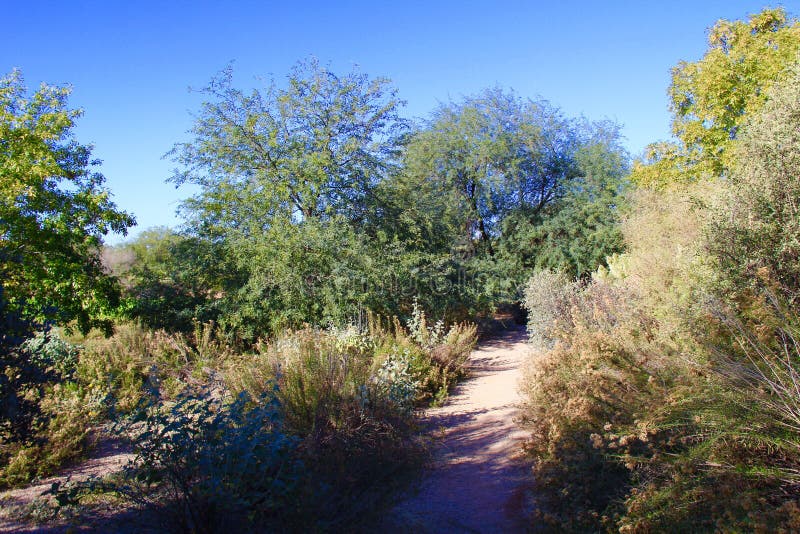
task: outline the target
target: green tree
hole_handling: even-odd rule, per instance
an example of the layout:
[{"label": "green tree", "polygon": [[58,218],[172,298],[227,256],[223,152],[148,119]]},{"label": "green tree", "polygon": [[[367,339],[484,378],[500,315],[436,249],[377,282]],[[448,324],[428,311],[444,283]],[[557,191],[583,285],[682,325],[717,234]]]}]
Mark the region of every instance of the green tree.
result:
[{"label": "green tree", "polygon": [[[47,328],[52,322],[67,325],[74,321],[85,332],[95,325],[110,330],[109,314],[116,311],[120,291],[116,280],[106,274],[99,257],[102,236],[109,231],[124,233],[135,222],[131,216],[116,209],[103,185],[104,177],[92,169],[98,162],[91,160],[91,147],[79,144],[72,135],[72,129],[81,112],[67,108],[68,89],[43,85],[29,96],[18,70],[0,79],[0,371],[0,441],[5,444],[28,438],[41,422],[39,402],[46,385],[67,379],[74,361],[60,363],[46,345],[59,341],[46,335],[41,343],[30,346],[25,341],[38,329]],[[4,464],[12,447],[0,447],[0,464]]]},{"label": "green tree", "polygon": [[493,240],[499,235],[500,220],[514,210],[526,211],[532,217],[561,195],[565,183],[577,175],[572,156],[578,140],[570,122],[562,117],[559,111],[544,102],[526,101],[496,88],[465,99],[462,103],[442,104],[425,127],[411,137],[404,158],[405,170],[417,183],[431,182],[434,190],[429,193],[446,199],[449,208],[444,212],[460,235],[459,248],[470,255],[484,249],[490,255],[494,254]]},{"label": "green tree", "polygon": [[518,275],[534,270],[552,270],[562,272],[574,277],[586,277],[606,262],[606,258],[624,250],[624,241],[620,225],[629,175],[628,155],[619,145],[618,129],[612,125],[605,127],[598,125],[594,138],[576,151],[574,160],[579,175],[570,182],[561,198],[554,202],[533,223],[525,217],[511,216],[504,221],[502,247],[502,253],[510,268],[508,278],[524,282]]},{"label": "green tree", "polygon": [[0,279],[6,304],[6,313],[18,314],[23,319],[39,323],[53,321],[62,324],[74,321],[83,332],[94,326],[110,327],[108,316],[118,304],[119,292],[116,281],[105,273],[99,255],[103,235],[110,231],[123,233],[136,222],[130,215],[118,210],[103,187],[104,177],[92,168],[100,162],[91,159],[91,147],[79,144],[73,137],[72,129],[81,112],[67,108],[69,89],[43,85],[29,97],[19,71],[15,71],[0,80]]},{"label": "green tree", "polygon": [[787,77],[800,51],[800,24],[795,20],[790,20],[782,9],[766,9],[760,13],[751,15],[747,21],[719,20],[709,32],[709,48],[703,58],[695,62],[682,61],[673,69],[670,90],[670,109],[673,114],[672,131],[677,138],[677,143],[663,142],[650,145],[646,151],[644,162],[637,164],[634,173],[634,180],[643,185],[662,186],[669,183],[691,181],[703,176],[720,176],[733,165],[730,148],[738,136],[742,124],[763,106],[771,87],[777,82]]},{"label": "green tree", "polygon": [[151,327],[168,330],[187,331],[192,329],[194,321],[205,322],[217,319],[225,304],[224,296],[232,290],[238,288],[243,282],[229,252],[224,244],[199,237],[182,235],[164,227],[145,230],[131,242],[103,249],[104,262],[121,281],[130,302],[126,306],[129,314]]},{"label": "green tree", "polygon": [[172,155],[181,168],[171,177],[176,184],[190,183],[200,185],[201,192],[182,205],[194,235],[223,245],[240,277],[241,285],[224,290],[224,321],[249,338],[283,326],[342,319],[364,303],[363,286],[371,254],[364,251],[365,229],[380,181],[397,167],[398,136],[406,127],[398,112],[401,102],[386,78],[372,79],[356,71],[340,77],[313,60],[298,64],[281,89],[273,81],[267,87],[247,93],[233,87],[231,69],[226,70],[202,91],[210,100],[204,104],[191,132],[193,139],[175,146]]},{"label": "green tree", "polygon": [[496,89],[438,108],[430,122],[410,138],[404,158],[405,169],[392,182],[400,199],[392,219],[404,238],[433,245],[419,250],[449,254],[456,266],[454,273],[482,288],[483,294],[466,287],[465,298],[483,300],[485,305],[497,304],[498,300],[517,300],[520,286],[536,268],[555,268],[577,276],[588,274],[604,262],[605,257],[622,249],[618,210],[628,173],[628,155],[619,147],[619,130],[615,125],[568,119],[547,103],[520,99],[513,94]]},{"label": "green tree", "polygon": [[263,89],[247,93],[232,86],[232,69],[226,69],[200,92],[208,97],[191,131],[193,140],[175,146],[171,154],[180,166],[171,179],[176,184],[192,183],[201,186],[201,192],[183,205],[185,213],[199,221],[204,228],[214,228],[223,234],[258,235],[276,219],[298,222],[310,218],[325,218],[339,213],[354,221],[364,217],[364,203],[377,182],[391,167],[396,147],[392,139],[404,125],[397,112],[401,103],[387,79],[372,79],[356,71],[341,78],[312,59],[298,64],[289,76],[287,86],[279,89],[273,81]]}]

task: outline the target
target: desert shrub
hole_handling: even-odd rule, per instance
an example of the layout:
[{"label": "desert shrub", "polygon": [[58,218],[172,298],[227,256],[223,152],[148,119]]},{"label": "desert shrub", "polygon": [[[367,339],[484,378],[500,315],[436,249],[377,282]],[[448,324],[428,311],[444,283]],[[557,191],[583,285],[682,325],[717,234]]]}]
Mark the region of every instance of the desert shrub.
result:
[{"label": "desert shrub", "polygon": [[414,302],[411,318],[408,323],[408,332],[395,328],[395,339],[401,343],[406,343],[410,340],[415,346],[410,349],[412,373],[420,384],[417,402],[425,402],[442,403],[453,384],[465,374],[465,364],[477,340],[477,326],[466,322],[454,324],[447,328],[442,320],[437,321],[433,326],[429,326],[425,312]]},{"label": "desert shrub", "polygon": [[21,347],[29,362],[46,372],[55,373],[62,379],[67,379],[72,377],[78,361],[79,348],[69,343],[52,330],[37,333],[37,334],[24,342]]},{"label": "desert shrub", "polygon": [[629,304],[637,295],[628,289],[597,280],[580,290],[563,277],[549,273],[542,273],[533,279],[526,294],[533,330],[545,344],[534,345],[534,355],[525,373],[523,389],[526,394],[522,422],[532,433],[526,450],[536,459],[535,474],[538,486],[543,490],[537,522],[544,528],[576,530],[597,530],[621,512],[620,503],[633,484],[630,471],[607,449],[601,446],[602,436],[617,433],[634,425],[651,403],[661,401],[665,391],[664,384],[674,380],[664,353],[666,349],[653,340],[654,322]]},{"label": "desert shrub", "polygon": [[0,443],[3,459],[0,465],[0,487],[19,485],[38,477],[48,476],[65,465],[81,458],[90,448],[90,433],[92,426],[100,421],[103,408],[103,396],[101,391],[85,389],[73,382],[66,382],[49,386],[37,402],[39,413],[33,424],[32,432],[26,440],[10,440]]},{"label": "desert shrub", "polygon": [[299,441],[285,432],[280,406],[276,398],[266,395],[254,400],[244,393],[232,400],[215,398],[207,393],[186,393],[169,407],[157,406],[148,411],[142,423],[130,425],[128,431],[135,445],[136,457],[125,470],[129,483],[121,490],[136,501],[162,509],[171,530],[183,532],[219,532],[223,530],[271,530],[287,524],[288,518],[297,513],[297,493],[302,467],[295,452]]},{"label": "desert shrub", "polygon": [[[229,391],[242,398],[269,400],[280,415],[282,433],[294,440],[290,457],[301,465],[292,499],[293,513],[288,507],[277,521],[284,527],[330,530],[358,524],[377,514],[389,498],[421,464],[423,448],[414,437],[413,414],[417,393],[408,354],[401,351],[389,357],[379,351],[389,334],[383,330],[381,335],[352,327],[319,329],[310,328],[288,332],[269,342],[260,343],[249,353],[231,354],[212,362],[219,370],[220,386],[211,390],[212,397]],[[172,448],[183,462],[192,462],[189,452]],[[176,417],[175,424],[189,424],[189,419]],[[455,342],[464,344],[462,337],[453,337]],[[171,497],[170,502],[177,503],[177,497]],[[188,408],[181,403],[180,411]]]},{"label": "desert shrub", "polygon": [[524,304],[528,312],[528,326],[529,342],[538,349],[547,349],[553,347],[558,336],[558,329],[569,325],[570,309],[577,288],[563,273],[545,270],[536,272],[530,279],[524,291]]},{"label": "desert shrub", "polygon": [[716,258],[719,271],[718,283],[729,292],[774,285],[784,298],[794,304],[800,294],[800,220],[799,214],[800,182],[797,177],[800,172],[800,67],[796,67],[792,77],[772,90],[762,112],[751,118],[736,148],[736,160],[738,164],[732,173],[708,230],[706,239],[711,255]]},{"label": "desert shrub", "polygon": [[371,317],[364,328],[311,328],[285,333],[268,343],[258,344],[254,353],[240,355],[227,361],[222,371],[223,381],[232,391],[247,391],[253,396],[262,394],[266,384],[277,383],[275,394],[280,404],[287,431],[301,440],[298,451],[308,474],[303,495],[314,496],[303,504],[306,516],[313,519],[315,527],[327,530],[353,526],[378,513],[390,497],[421,465],[424,450],[414,436],[413,412],[416,407],[446,395],[448,382],[462,372],[463,364],[475,342],[475,326],[429,327],[421,310],[416,316],[418,323],[413,332],[423,341],[416,341],[398,320],[388,320]]},{"label": "desert shrub", "polygon": [[797,80],[791,80],[768,100],[761,116],[750,119],[735,148],[739,162],[726,182],[701,182],[654,191],[641,190],[634,195],[634,210],[624,225],[629,252],[614,259],[588,285],[564,299],[565,285],[541,275],[531,283],[529,305],[539,313],[532,330],[550,336],[530,366],[525,415],[533,433],[529,449],[537,460],[536,471],[543,493],[541,515],[553,529],[618,530],[625,532],[684,531],[793,531],[797,529],[800,456],[798,446],[798,353],[796,212],[796,156]]},{"label": "desert shrub", "polygon": [[279,385],[279,396],[287,414],[287,425],[303,435],[321,431],[330,424],[335,426],[342,404],[355,401],[361,387],[369,382],[371,361],[369,352],[357,346],[342,346],[338,344],[336,336],[310,328],[279,340],[274,350],[277,358],[275,362]]},{"label": "desert shrub", "polygon": [[123,413],[129,413],[141,402],[150,398],[173,398],[188,385],[198,386],[207,383],[210,377],[204,375],[212,372],[217,364],[232,356],[234,349],[221,338],[212,324],[196,325],[194,334],[171,333],[161,330],[150,330],[131,323],[119,324],[114,335],[110,337],[89,337],[81,340],[84,346],[77,368],[76,375],[79,382],[105,388],[109,395],[109,409]]},{"label": "desert shrub", "polygon": [[[362,328],[303,328],[248,347],[235,346],[213,325],[197,325],[191,334],[150,330],[134,324],[121,324],[111,338],[92,335],[76,338],[82,344],[68,382],[42,391],[37,401],[44,413],[29,444],[4,452],[11,468],[1,475],[11,483],[43,474],[62,462],[77,458],[88,442],[91,428],[106,419],[141,419],[127,425],[125,437],[134,441],[139,456],[128,472],[128,484],[116,489],[143,505],[158,507],[161,502],[172,528],[189,531],[218,530],[223,525],[258,530],[262,528],[328,530],[357,526],[375,517],[423,462],[425,449],[415,434],[414,415],[417,406],[445,396],[450,383],[463,372],[464,363],[475,342],[475,327],[464,324],[445,328],[443,324],[429,328],[424,313],[418,311],[414,336],[397,320],[370,319]],[[42,349],[40,360],[55,370],[58,362],[71,362],[66,353]]]},{"label": "desert shrub", "polygon": [[8,350],[0,385],[3,401],[0,420],[0,486],[11,486],[24,483],[38,476],[45,476],[72,460],[79,458],[86,451],[86,439],[90,422],[97,419],[97,404],[103,396],[90,388],[84,388],[72,381],[79,349],[65,341],[53,330],[33,334],[15,348]]},{"label": "desert shrub", "polygon": [[[763,303],[761,323],[743,322],[731,307],[706,323],[709,347],[705,365],[695,363],[694,380],[685,380],[681,387],[672,387],[661,409],[650,408],[643,418],[651,430],[650,441],[653,454],[632,467],[639,479],[638,487],[626,498],[626,511],[619,524],[627,532],[662,530],[668,528],[697,531],[792,531],[797,525],[797,469],[800,464],[796,418],[797,335],[797,317],[776,309],[771,303]],[[623,445],[618,443],[621,456],[631,458],[625,450],[636,440],[629,440]]]},{"label": "desert shrub", "polygon": [[797,162],[800,146],[797,135],[799,77],[795,74],[773,88],[760,114],[749,117],[733,150],[736,162],[727,181],[716,186],[723,193],[711,198],[711,215],[698,238],[708,256],[712,270],[705,299],[694,292],[700,314],[681,314],[678,307],[673,313],[675,324],[683,322],[695,343],[688,355],[695,372],[686,390],[670,392],[673,398],[660,413],[652,409],[649,416],[667,440],[654,446],[664,454],[646,464],[646,483],[627,499],[627,513],[620,525],[631,531],[659,530],[666,527],[687,530],[793,531],[798,525],[798,428],[796,418],[798,353],[797,304],[798,287]]},{"label": "desert shrub", "polygon": [[188,386],[204,385],[214,382],[214,365],[230,356],[232,349],[217,337],[212,325],[197,325],[193,334],[177,334],[148,330],[134,324],[121,324],[114,335],[107,338],[99,333],[75,337],[82,345],[72,345],[52,330],[34,335],[14,348],[14,364],[5,366],[3,375],[15,380],[7,390],[2,391],[6,401],[2,407],[4,415],[0,431],[0,485],[9,486],[24,483],[34,478],[48,475],[69,462],[79,459],[91,446],[90,427],[135,410],[140,404],[174,398]]},{"label": "desert shrub", "polygon": [[0,398],[3,402],[0,406],[0,433],[4,440],[23,441],[29,437],[37,420],[42,414],[38,403],[47,387],[64,380],[71,374],[74,363],[74,351],[53,332],[49,331],[36,334],[31,332],[13,341],[4,336],[2,349],[2,373],[0,373]]}]

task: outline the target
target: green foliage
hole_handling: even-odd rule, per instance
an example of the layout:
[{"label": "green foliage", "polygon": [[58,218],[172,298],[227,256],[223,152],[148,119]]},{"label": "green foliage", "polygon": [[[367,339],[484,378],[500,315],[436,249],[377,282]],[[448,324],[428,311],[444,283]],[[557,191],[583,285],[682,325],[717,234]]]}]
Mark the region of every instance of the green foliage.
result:
[{"label": "green foliage", "polygon": [[386,185],[391,226],[385,225],[387,234],[427,254],[439,253],[439,261],[451,261],[461,279],[457,284],[465,289],[458,297],[485,310],[501,302],[519,299],[519,287],[535,268],[556,268],[585,275],[604,262],[605,257],[621,250],[622,242],[618,227],[620,206],[627,176],[627,156],[620,147],[618,129],[612,124],[572,121],[545,102],[526,101],[498,90],[490,90],[460,102],[441,106],[428,124],[409,138],[402,171]]},{"label": "green foliage", "polygon": [[21,350],[26,354],[28,362],[46,372],[55,372],[62,378],[71,378],[77,365],[79,350],[51,330],[38,333],[24,342],[21,346]]},{"label": "green foliage", "polygon": [[193,141],[177,145],[171,153],[182,168],[172,177],[175,184],[190,183],[201,186],[201,192],[183,204],[194,236],[212,242],[224,255],[223,261],[233,275],[215,282],[221,302],[212,304],[221,310],[220,322],[250,341],[264,334],[307,323],[346,322],[360,313],[371,295],[365,287],[380,286],[382,272],[375,259],[380,256],[360,229],[373,206],[376,185],[393,169],[397,144],[396,137],[405,127],[397,112],[401,104],[386,79],[371,79],[355,71],[339,77],[313,60],[298,65],[288,78],[287,87],[280,89],[274,84],[248,94],[233,87],[230,68],[202,91],[209,98],[192,129]]},{"label": "green foliage", "polygon": [[92,169],[91,148],[74,140],[71,131],[80,112],[66,108],[69,89],[43,85],[29,97],[18,70],[0,80],[0,221],[0,275],[8,308],[25,319],[38,322],[55,321],[64,324],[74,320],[83,332],[94,326],[110,327],[109,316],[118,304],[119,292],[114,280],[105,274],[98,253],[102,235],[110,231],[122,233],[135,222],[131,216],[116,209],[103,185],[104,177]]},{"label": "green foliage", "polygon": [[725,194],[714,218],[708,240],[711,251],[719,261],[723,284],[731,282],[736,290],[761,284],[774,285],[784,298],[795,304],[800,293],[800,221],[798,215],[800,192],[800,123],[800,72],[796,66],[792,76],[768,93],[769,98],[758,115],[751,117],[734,152],[737,163],[731,175]]},{"label": "green foliage", "polygon": [[511,265],[509,276],[514,272],[530,273],[532,269],[549,269],[563,271],[573,277],[586,277],[600,266],[606,265],[607,258],[623,251],[624,245],[620,222],[625,203],[628,170],[626,153],[617,144],[618,134],[615,128],[604,131],[602,125],[596,125],[597,130],[592,134],[594,138],[586,141],[574,154],[577,175],[565,186],[561,197],[556,199],[537,216],[531,219],[525,210],[518,211],[503,221],[503,236],[500,256]]},{"label": "green foliage", "polygon": [[402,125],[397,113],[400,102],[386,79],[371,79],[355,71],[341,78],[313,60],[298,64],[289,76],[286,89],[278,89],[274,83],[248,94],[232,87],[232,69],[225,70],[201,92],[211,99],[204,104],[192,130],[193,141],[176,145],[171,154],[185,170],[176,172],[172,180],[177,184],[195,183],[203,190],[184,205],[184,210],[213,235],[237,234],[256,237],[276,220],[295,221],[339,214],[352,221],[363,217],[364,202],[378,178],[389,169],[395,147],[391,139]]},{"label": "green foliage", "polygon": [[442,210],[457,241],[449,244],[468,254],[474,254],[480,249],[493,255],[492,239],[498,235],[497,225],[506,214],[516,208],[537,213],[560,195],[567,182],[577,175],[572,156],[577,140],[575,129],[557,110],[543,102],[523,101],[512,94],[506,94],[499,90],[486,91],[459,104],[442,105],[425,128],[413,135],[408,144],[404,164],[405,170],[419,182],[432,181],[435,189],[432,194],[440,197],[444,205]]},{"label": "green foliage", "polygon": [[367,288],[376,285],[370,263],[373,253],[367,250],[363,238],[342,217],[336,216],[326,220],[311,218],[300,222],[276,221],[263,234],[242,241],[234,240],[231,245],[238,268],[247,275],[247,280],[225,303],[227,313],[222,319],[222,323],[233,328],[247,340],[267,332],[278,332],[285,328],[300,327],[305,323],[322,324],[343,324],[356,317],[366,304]]},{"label": "green foliage", "polygon": [[[303,467],[294,453],[299,441],[284,432],[279,403],[268,395],[253,401],[244,393],[229,403],[202,395],[187,394],[167,409],[158,406],[148,414],[142,424],[129,427],[136,445],[136,457],[126,469],[126,476],[132,482],[122,490],[137,501],[157,506],[166,512],[171,530],[183,532],[218,532],[224,529],[248,530],[255,529],[279,529],[287,523],[286,518],[296,514],[298,483]],[[158,491],[152,492],[152,485],[157,485]]]},{"label": "green foliage", "polygon": [[745,121],[761,109],[772,86],[787,77],[800,49],[800,27],[795,20],[790,20],[782,9],[766,9],[759,13],[751,15],[747,21],[735,21],[719,20],[709,32],[709,49],[701,60],[691,63],[683,61],[675,67],[669,92],[673,117],[672,130],[679,143],[655,143],[648,148],[645,162],[636,165],[632,179],[639,184],[658,187],[672,183],[693,181],[704,176],[718,176],[731,167],[733,157],[729,150],[736,140]]},{"label": "green foliage", "polygon": [[218,319],[224,306],[223,296],[241,283],[233,260],[224,246],[207,239],[183,236],[165,228],[157,228],[142,232],[136,239],[129,243],[104,250],[103,255],[105,262],[116,276],[121,279],[130,302],[128,314],[150,328],[189,332],[196,322],[205,323]]}]

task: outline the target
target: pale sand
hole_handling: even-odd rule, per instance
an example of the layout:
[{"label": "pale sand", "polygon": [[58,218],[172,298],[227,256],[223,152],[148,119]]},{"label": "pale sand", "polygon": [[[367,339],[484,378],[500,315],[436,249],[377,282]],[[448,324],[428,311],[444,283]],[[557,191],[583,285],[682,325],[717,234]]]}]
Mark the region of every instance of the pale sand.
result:
[{"label": "pale sand", "polygon": [[430,409],[424,415],[423,422],[434,435],[442,437],[435,445],[433,467],[426,474],[417,491],[399,504],[387,519],[387,530],[412,532],[521,532],[526,530],[525,517],[533,508],[530,467],[521,454],[526,434],[515,423],[520,397],[518,389],[522,364],[528,351],[524,326],[509,331],[497,338],[481,343],[469,358],[470,378],[459,385],[443,407]]}]

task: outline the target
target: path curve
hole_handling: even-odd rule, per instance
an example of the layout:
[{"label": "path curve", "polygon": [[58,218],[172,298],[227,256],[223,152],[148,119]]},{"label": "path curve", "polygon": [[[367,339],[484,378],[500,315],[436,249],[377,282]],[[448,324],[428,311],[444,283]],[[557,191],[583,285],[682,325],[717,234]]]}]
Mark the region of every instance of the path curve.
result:
[{"label": "path curve", "polygon": [[529,350],[524,326],[505,331],[498,337],[480,343],[470,356],[468,364],[470,378],[458,385],[444,406],[427,410],[422,421],[428,430],[438,437],[433,454],[433,464],[420,484],[418,491],[401,502],[389,516],[390,531],[441,532],[525,532],[525,517],[532,507],[530,466],[520,454],[527,434],[514,423],[520,400],[518,388],[522,365]]}]

